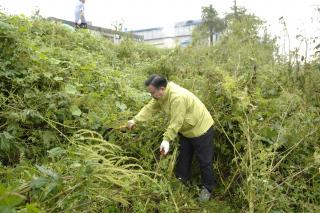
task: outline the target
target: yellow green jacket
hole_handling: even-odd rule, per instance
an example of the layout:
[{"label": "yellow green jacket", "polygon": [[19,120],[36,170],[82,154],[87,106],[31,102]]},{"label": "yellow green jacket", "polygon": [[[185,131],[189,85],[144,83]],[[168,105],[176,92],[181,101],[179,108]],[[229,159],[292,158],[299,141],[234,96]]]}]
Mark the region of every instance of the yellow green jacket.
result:
[{"label": "yellow green jacket", "polygon": [[159,111],[163,111],[169,116],[170,120],[163,139],[168,141],[172,141],[176,138],[178,133],[180,133],[184,136],[190,138],[197,137],[205,133],[214,123],[212,118],[210,114],[203,103],[192,93],[186,89],[181,87],[173,82],[168,82],[168,83],[163,96],[159,100],[153,99],[146,105],[142,108],[140,112],[132,119],[137,122],[142,122],[151,119],[153,114]]}]

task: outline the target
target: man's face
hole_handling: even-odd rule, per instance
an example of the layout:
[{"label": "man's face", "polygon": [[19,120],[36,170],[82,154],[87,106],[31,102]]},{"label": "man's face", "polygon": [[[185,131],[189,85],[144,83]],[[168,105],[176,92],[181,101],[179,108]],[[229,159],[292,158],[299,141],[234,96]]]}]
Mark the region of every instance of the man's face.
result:
[{"label": "man's face", "polygon": [[165,87],[161,87],[158,89],[152,85],[150,85],[147,87],[149,92],[152,96],[154,98],[158,100],[160,98],[164,95]]}]

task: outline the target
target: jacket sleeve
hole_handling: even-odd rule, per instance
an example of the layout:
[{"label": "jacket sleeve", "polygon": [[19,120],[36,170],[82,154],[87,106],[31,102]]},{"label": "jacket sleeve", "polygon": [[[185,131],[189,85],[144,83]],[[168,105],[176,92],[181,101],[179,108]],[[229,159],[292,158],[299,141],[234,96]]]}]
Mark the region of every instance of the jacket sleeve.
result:
[{"label": "jacket sleeve", "polygon": [[141,122],[146,121],[152,118],[152,115],[160,110],[160,106],[157,102],[156,100],[152,99],[148,104],[143,107],[140,111],[133,119],[136,122]]},{"label": "jacket sleeve", "polygon": [[181,97],[177,98],[171,103],[170,115],[170,119],[169,124],[164,135],[163,139],[167,141],[172,141],[176,138],[178,133],[182,126],[185,118],[186,112],[187,107],[185,102],[183,98]]}]

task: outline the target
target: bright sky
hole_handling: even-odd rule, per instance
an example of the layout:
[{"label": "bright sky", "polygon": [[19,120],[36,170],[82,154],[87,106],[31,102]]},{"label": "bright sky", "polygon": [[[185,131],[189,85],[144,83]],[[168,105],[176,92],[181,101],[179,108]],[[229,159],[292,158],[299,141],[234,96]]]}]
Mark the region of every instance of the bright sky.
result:
[{"label": "bright sky", "polygon": [[[234,0],[116,0],[112,1],[98,0],[87,0],[85,13],[87,21],[92,21],[93,25],[112,28],[112,24],[122,23],[127,30],[133,30],[156,27],[164,27],[173,26],[175,22],[197,19],[201,19],[201,7],[212,4],[221,16],[230,10],[234,3]],[[271,33],[281,35],[282,26],[279,23],[279,18],[283,15],[287,24],[290,36],[293,40],[297,34],[302,33],[308,37],[320,35],[320,13],[316,11],[317,6],[320,7],[320,0],[237,0],[238,6],[244,6],[249,12],[253,13],[266,21]],[[75,3],[79,0],[0,0],[0,6],[5,9],[8,13],[31,15],[36,8],[40,8],[40,14],[46,17],[51,16],[73,21]]]}]

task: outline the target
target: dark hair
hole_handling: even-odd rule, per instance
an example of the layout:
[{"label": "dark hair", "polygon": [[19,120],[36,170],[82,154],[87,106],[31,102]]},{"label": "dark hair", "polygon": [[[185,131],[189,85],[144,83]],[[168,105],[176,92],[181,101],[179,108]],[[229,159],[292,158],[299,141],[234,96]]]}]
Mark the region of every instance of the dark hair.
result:
[{"label": "dark hair", "polygon": [[151,85],[158,89],[160,89],[162,87],[166,87],[168,82],[166,78],[162,76],[155,74],[152,75],[144,82],[146,87]]}]

